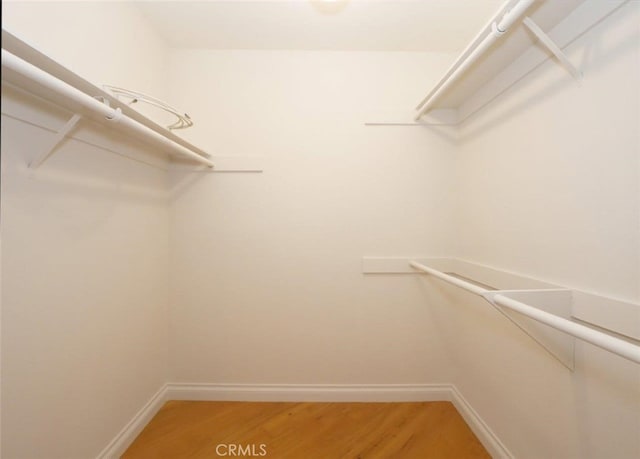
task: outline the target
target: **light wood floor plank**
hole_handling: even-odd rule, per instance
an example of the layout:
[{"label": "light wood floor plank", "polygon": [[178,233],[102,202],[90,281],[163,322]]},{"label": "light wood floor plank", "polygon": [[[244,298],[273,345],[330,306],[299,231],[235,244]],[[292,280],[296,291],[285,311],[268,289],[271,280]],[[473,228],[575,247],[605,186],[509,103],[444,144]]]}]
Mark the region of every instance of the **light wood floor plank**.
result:
[{"label": "light wood floor plank", "polygon": [[[173,458],[178,459],[229,457],[251,457],[229,455],[225,447],[216,451],[219,445],[241,445],[246,453],[250,445],[255,445],[251,450],[255,457],[294,459],[387,459],[391,458],[408,459],[442,458],[459,459],[489,458],[489,455],[450,402],[390,403],[285,403],[168,401],[145,428],[123,456],[127,459]],[[260,445],[265,445],[266,456],[261,456]]]}]

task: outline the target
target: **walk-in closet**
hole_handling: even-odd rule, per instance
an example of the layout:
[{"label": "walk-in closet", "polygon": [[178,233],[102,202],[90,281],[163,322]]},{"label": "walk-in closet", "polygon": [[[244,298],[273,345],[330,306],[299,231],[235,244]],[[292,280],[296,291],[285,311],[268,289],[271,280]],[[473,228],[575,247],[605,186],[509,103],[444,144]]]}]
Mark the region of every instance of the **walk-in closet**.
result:
[{"label": "walk-in closet", "polygon": [[16,1],[2,2],[2,74],[0,255],[0,456],[5,459],[174,458],[258,457],[294,459],[422,458],[631,459],[640,457],[640,0],[492,0]]}]

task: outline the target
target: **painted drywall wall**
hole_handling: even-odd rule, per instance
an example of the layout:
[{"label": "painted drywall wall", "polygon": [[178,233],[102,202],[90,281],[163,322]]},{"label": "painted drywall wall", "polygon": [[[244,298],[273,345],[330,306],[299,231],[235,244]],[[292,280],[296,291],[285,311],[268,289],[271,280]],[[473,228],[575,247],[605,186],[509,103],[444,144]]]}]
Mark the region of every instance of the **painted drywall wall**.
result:
[{"label": "painted drywall wall", "polygon": [[167,211],[163,193],[165,172],[71,140],[36,173],[26,169],[26,162],[46,146],[52,133],[2,115],[2,284],[2,396],[3,457],[79,458],[96,456],[166,380],[166,321]]},{"label": "painted drywall wall", "polygon": [[594,291],[632,301],[640,300],[640,241],[638,237],[639,206],[638,159],[639,138],[638,134],[639,92],[636,83],[638,74],[638,41],[637,2],[631,2],[571,47],[571,58],[585,73],[583,84],[579,85],[559,66],[551,62],[521,83],[462,129],[459,168],[461,246],[459,252],[464,258],[512,268],[535,277],[552,279],[559,284]]},{"label": "painted drywall wall", "polygon": [[[549,61],[462,127],[457,166],[459,257],[563,285],[632,301],[640,300],[640,87],[640,5],[636,2],[630,2],[568,48],[568,55],[585,73],[581,87],[555,62]],[[637,365],[583,343],[576,342],[576,371],[567,371],[485,302],[425,280],[425,296],[431,299],[451,363],[458,371],[455,384],[516,457],[631,458],[640,454],[640,370]]]},{"label": "painted drywall wall", "polygon": [[[66,140],[55,154],[36,171],[27,169],[27,163],[41,153],[71,114],[35,100],[3,85],[2,104],[2,410],[2,458],[84,458],[97,456],[167,380],[167,240],[166,170],[146,164],[163,165],[164,159],[112,132],[83,121],[72,139]],[[101,3],[3,4],[3,27],[89,79],[125,85],[143,84],[160,92],[164,89],[161,68],[164,49],[160,40],[140,30],[138,13],[129,5],[117,2],[107,7]],[[112,151],[94,147],[90,143],[102,145]],[[144,54],[144,66],[138,60]]]},{"label": "painted drywall wall", "polygon": [[[637,79],[637,37],[631,24],[638,16],[628,8],[616,16],[622,25],[618,30],[613,18],[576,45],[572,57],[588,60],[586,85],[579,90],[553,65],[546,66],[462,130],[463,142],[454,146],[455,134],[443,129],[363,127],[363,121],[396,121],[421,98],[453,56],[418,54],[175,51],[166,65],[171,79],[170,99],[193,115],[197,127],[184,135],[216,154],[265,156],[264,174],[196,174],[174,171],[171,180],[171,381],[265,383],[348,383],[455,382],[474,407],[518,457],[637,457],[637,369],[587,345],[578,347],[578,371],[570,374],[484,304],[412,276],[361,276],[361,255],[448,255],[457,250],[459,256],[568,285],[630,299],[637,298],[636,240],[628,228],[636,227],[637,165],[629,148],[638,143],[630,126],[638,117],[630,90]],[[44,447],[61,457],[92,456],[139,409],[162,381],[163,316],[160,291],[143,290],[161,279],[162,259],[137,260],[126,280],[92,261],[95,248],[114,257],[119,264],[133,263],[123,248],[137,249],[136,257],[159,256],[160,236],[159,176],[88,147],[70,142],[46,173],[25,174],[25,159],[43,145],[46,133],[3,117],[3,169],[15,175],[7,184],[15,248],[7,254],[7,236],[3,234],[3,258],[12,262],[9,294],[5,281],[2,296],[29,303],[7,315],[14,330],[2,340],[10,343],[6,367],[17,377],[8,383],[13,405],[3,406],[4,441],[13,439],[6,449],[37,457]],[[40,47],[93,81],[114,70],[140,69],[140,78],[122,72],[109,77],[110,82],[137,87],[162,82],[156,66],[108,65],[100,58],[121,59],[110,41],[101,48],[109,54],[85,52],[66,58],[77,47],[40,36]],[[72,321],[82,316],[81,304],[97,297],[48,280],[75,276],[98,288],[108,278],[114,291],[101,291],[95,317],[83,318],[99,331],[75,336]],[[35,43],[44,21],[33,23],[25,14],[21,28],[9,29]],[[93,241],[72,241],[66,231],[97,227]],[[44,297],[54,305],[37,317],[23,314]],[[96,46],[90,35],[65,33],[61,35]],[[583,262],[584,247],[597,251],[594,266]],[[490,175],[502,170],[522,174],[515,180]],[[104,31],[109,22],[95,21],[87,34]],[[555,175],[541,175],[544,164],[556,161]],[[545,189],[516,186],[545,179]],[[102,300],[130,306],[128,310],[108,308]],[[48,361],[32,361],[18,356],[49,356]],[[78,184],[76,169],[92,178]],[[614,219],[595,220],[615,208]],[[129,48],[120,51],[133,60],[137,52]],[[45,265],[25,263],[38,255]],[[62,271],[53,259],[69,260]],[[107,398],[95,407],[96,391]],[[91,189],[80,198],[71,189]],[[38,383],[49,377],[53,382],[43,389]],[[78,432],[86,435],[86,443],[77,444]],[[592,182],[614,186],[588,189]],[[548,225],[562,215],[562,227]],[[43,355],[37,343],[51,344]],[[612,81],[620,93],[610,98]],[[23,415],[37,420],[25,427]],[[118,379],[108,386],[100,377]],[[143,33],[128,44],[149,38]],[[596,199],[595,205],[573,206]]]},{"label": "painted drywall wall", "polygon": [[362,255],[446,254],[451,246],[453,154],[452,132],[421,127],[365,127],[365,121],[410,121],[411,109],[422,93],[446,67],[454,56],[422,53],[276,52],[174,50],[169,59],[175,99],[188,109],[196,124],[185,136],[217,155],[254,155],[264,157],[263,174],[187,174],[177,171],[172,175],[171,228],[171,332],[170,347],[172,380],[185,382],[252,383],[414,383],[447,381],[448,367],[440,352],[438,332],[431,327],[428,308],[421,299],[418,281],[404,277],[362,277],[360,262]]},{"label": "painted drywall wall", "polygon": [[2,2],[2,22],[3,28],[89,81],[97,85],[108,84],[139,90],[160,98],[165,95],[164,61],[165,51],[164,43],[150,26],[132,2],[88,1],[13,1]]}]

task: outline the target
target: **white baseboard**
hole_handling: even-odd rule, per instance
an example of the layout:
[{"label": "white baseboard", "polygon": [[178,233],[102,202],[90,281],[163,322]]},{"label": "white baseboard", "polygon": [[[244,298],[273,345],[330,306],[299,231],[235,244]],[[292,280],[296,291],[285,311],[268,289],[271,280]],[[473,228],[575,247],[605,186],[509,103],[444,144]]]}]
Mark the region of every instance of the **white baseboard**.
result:
[{"label": "white baseboard", "polygon": [[451,401],[454,406],[489,453],[495,458],[510,458],[514,457],[465,399],[453,384],[400,384],[378,385],[356,385],[232,384],[180,383],[168,383],[162,387],[109,444],[97,458],[106,459],[118,458],[127,448],[167,400],[220,401],[318,402],[407,402],[430,401]]},{"label": "white baseboard", "polygon": [[514,459],[513,455],[471,406],[454,385],[450,385],[451,401],[459,413],[492,457],[492,458],[509,459]]},{"label": "white baseboard", "polygon": [[167,385],[165,384],[155,393],[142,409],[137,412],[134,416],[107,446],[103,450],[97,457],[97,459],[115,459],[121,456],[144,428],[160,409],[168,399],[167,396]]},{"label": "white baseboard", "polygon": [[299,402],[386,402],[437,401],[450,400],[450,385],[444,384],[409,385],[400,384],[384,385],[286,385],[209,384],[168,383],[167,388],[168,399],[173,400],[264,401]]}]

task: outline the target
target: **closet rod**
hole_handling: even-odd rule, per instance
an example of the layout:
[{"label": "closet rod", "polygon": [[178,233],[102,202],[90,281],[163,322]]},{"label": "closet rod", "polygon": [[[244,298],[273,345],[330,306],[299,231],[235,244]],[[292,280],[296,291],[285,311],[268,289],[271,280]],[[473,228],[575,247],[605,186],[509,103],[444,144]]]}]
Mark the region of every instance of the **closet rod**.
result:
[{"label": "closet rod", "polygon": [[215,164],[205,158],[132,119],[122,114],[121,110],[112,108],[104,103],[57,78],[37,67],[2,49],[2,68],[15,72],[27,80],[31,81],[81,107],[98,115],[106,121],[120,125],[138,134],[149,141],[169,151],[191,159],[212,168]]},{"label": "closet rod", "polygon": [[415,119],[417,121],[428,112],[439,97],[455,82],[459,79],[462,74],[486,52],[492,44],[498,40],[509,28],[512,24],[522,16],[525,12],[536,0],[521,0],[508,11],[503,16],[501,20],[492,22],[491,26],[491,30],[479,44],[468,54],[464,60],[455,62],[454,67],[458,66],[445,80],[440,82],[436,88],[415,108],[419,111]]},{"label": "closet rod", "polygon": [[631,343],[547,312],[508,297],[498,292],[485,289],[471,283],[411,260],[410,266],[418,270],[434,276],[446,282],[483,297],[492,303],[513,310],[539,322],[599,347],[636,363],[640,363],[640,346]]}]

